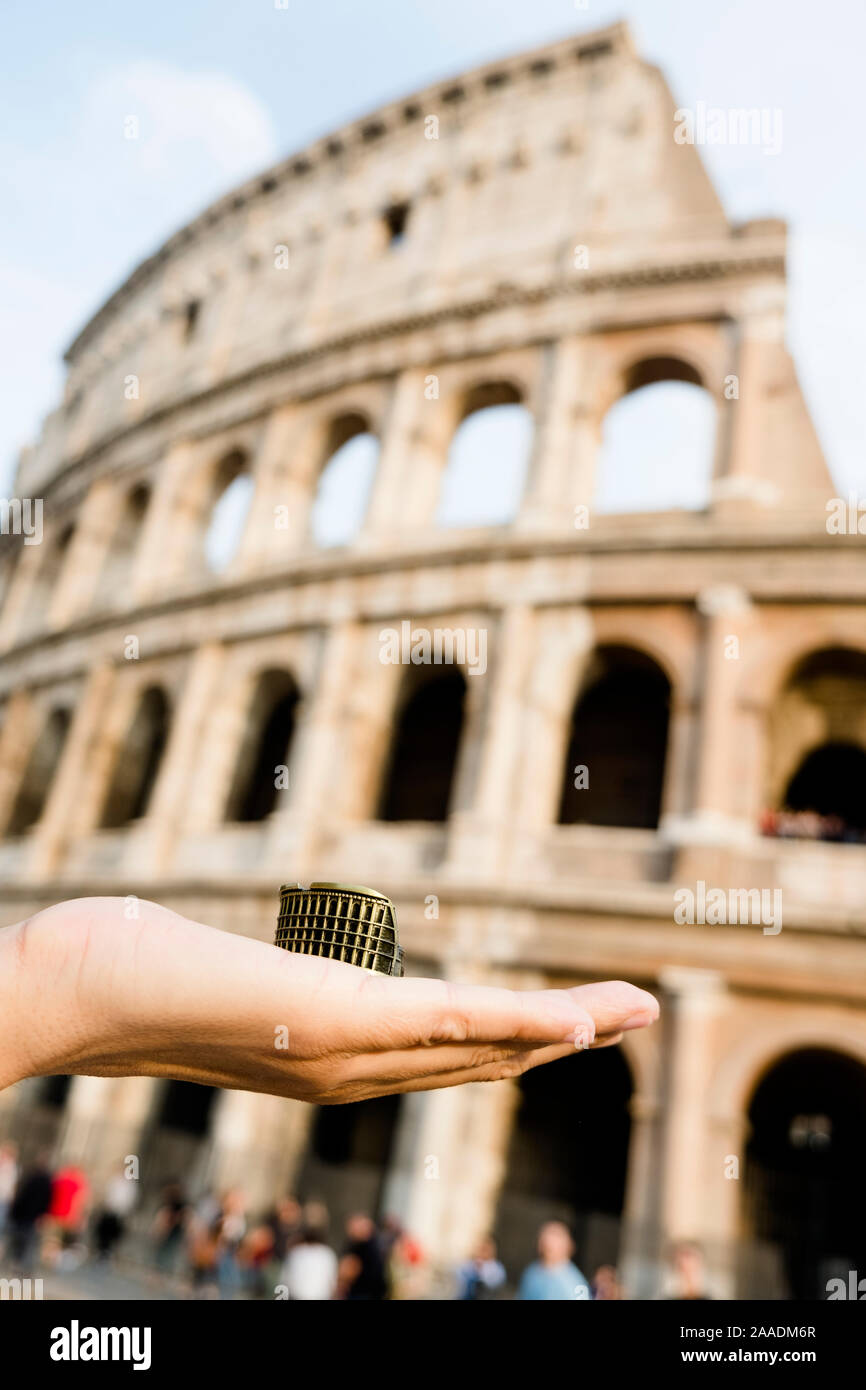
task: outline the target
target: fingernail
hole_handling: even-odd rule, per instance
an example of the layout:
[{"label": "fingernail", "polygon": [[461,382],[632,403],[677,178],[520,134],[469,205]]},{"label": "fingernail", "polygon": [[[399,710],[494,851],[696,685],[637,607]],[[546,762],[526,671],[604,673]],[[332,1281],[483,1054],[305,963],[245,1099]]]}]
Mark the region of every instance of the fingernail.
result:
[{"label": "fingernail", "polygon": [[580,1025],[574,1030],[573,1041],[576,1050],[587,1050],[591,1045],[594,1040],[595,1030],[587,1025]]},{"label": "fingernail", "polygon": [[638,1028],[648,1026],[655,1021],[654,1016],[646,1011],[641,1011],[630,1016],[622,1023],[619,1026],[619,1030],[624,1031]]}]

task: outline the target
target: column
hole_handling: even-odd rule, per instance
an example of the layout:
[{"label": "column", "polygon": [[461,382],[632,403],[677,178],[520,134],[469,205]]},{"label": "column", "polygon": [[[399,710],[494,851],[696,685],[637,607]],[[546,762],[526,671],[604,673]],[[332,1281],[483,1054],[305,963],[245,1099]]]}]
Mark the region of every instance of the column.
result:
[{"label": "column", "polygon": [[780,286],[767,291],[766,287],[755,291],[754,303],[746,309],[738,324],[739,336],[731,372],[737,376],[737,397],[724,399],[725,451],[720,461],[720,474],[713,482],[713,508],[716,513],[735,515],[757,504],[772,504],[778,498],[778,490],[766,476],[764,440],[766,424],[766,403],[772,367],[771,356],[773,345],[784,345],[784,287]]},{"label": "column", "polygon": [[518,1095],[516,1082],[505,1081],[490,1083],[475,1083],[433,1091],[406,1094],[403,1102],[394,1159],[386,1181],[384,1208],[397,1216],[421,1243],[433,1265],[448,1270],[469,1254],[476,1241],[493,1227],[497,1201],[504,1174],[511,1126]]},{"label": "column", "polygon": [[91,1177],[95,1168],[102,1169],[113,1166],[105,1163],[105,1153],[110,1144],[107,1135],[107,1126],[112,1113],[112,1097],[118,1079],[92,1076],[73,1076],[64,1110],[64,1117],[59,1144],[59,1163],[76,1163],[85,1168]]},{"label": "column", "polygon": [[306,879],[313,861],[324,822],[334,823],[335,815],[334,798],[349,775],[341,755],[343,707],[346,690],[352,681],[361,629],[355,622],[345,621],[337,624],[325,634],[316,685],[305,702],[305,709],[297,733],[297,752],[294,767],[294,782],[287,809],[272,816],[268,822],[269,844],[268,858],[286,863],[286,878]]},{"label": "column", "polygon": [[305,421],[303,408],[293,404],[274,409],[268,419],[255,461],[253,474],[255,489],[251,510],[239,551],[231,567],[241,573],[255,565],[276,563],[287,557],[301,545],[305,539],[316,480],[316,465],[321,447],[321,429],[314,428],[309,420]]},{"label": "column", "polygon": [[48,626],[55,628],[63,627],[90,608],[96,595],[101,574],[120,514],[122,494],[114,478],[95,482],[88,492],[81,509],[78,520],[48,613]]},{"label": "column", "polygon": [[701,592],[697,599],[698,610],[705,619],[703,669],[701,692],[700,726],[695,803],[696,818],[705,822],[726,823],[730,829],[736,829],[731,813],[738,738],[738,694],[740,682],[742,647],[749,634],[751,605],[745,592],[734,587],[719,586]]},{"label": "column", "polygon": [[666,1020],[666,1066],[665,1107],[661,1177],[661,1234],[665,1245],[672,1241],[694,1239],[705,1245],[709,1274],[717,1280],[725,1275],[729,1252],[720,1243],[719,1221],[713,1205],[718,1201],[717,1169],[723,1174],[723,1155],[710,1150],[711,1129],[706,1099],[715,1059],[715,1041],[718,1020],[726,1005],[724,981],[716,972],[673,966],[662,969],[658,978],[664,993],[663,1015]]},{"label": "column", "polygon": [[0,831],[7,826],[24,776],[29,762],[34,741],[38,734],[38,718],[29,690],[19,689],[12,692],[6,702],[0,733]]},{"label": "column", "polygon": [[219,1097],[211,1130],[212,1151],[208,1174],[208,1184],[217,1189],[233,1186],[243,1187],[251,1209],[262,1209],[292,1189],[305,1150],[314,1113],[314,1107],[301,1101],[237,1090],[224,1090]]},{"label": "column", "polygon": [[517,801],[514,790],[520,754],[525,691],[535,653],[535,614],[528,605],[517,605],[500,615],[493,654],[493,669],[484,677],[472,677],[472,682],[492,681],[481,738],[480,758],[471,805],[465,810],[457,810],[451,818],[447,872],[456,876],[486,873],[493,875],[503,871],[508,850],[506,827],[515,812]]},{"label": "column", "polygon": [[111,666],[104,664],[96,667],[89,674],[67,735],[62,755],[38,826],[34,829],[28,866],[28,876],[38,880],[50,878],[62,861],[67,846],[78,836],[89,831],[94,792],[98,789],[93,785],[94,755],[103,738],[105,715],[113,693],[116,672]]},{"label": "column", "polygon": [[159,469],[154,490],[145,520],[130,585],[134,603],[139,605],[169,587],[172,580],[182,576],[194,536],[199,527],[209,482],[206,468],[195,468],[199,460],[199,448],[191,442],[181,441],[170,448]]},{"label": "column", "polygon": [[622,1221],[621,1250],[619,1263],[623,1282],[629,1298],[652,1299],[658,1295],[663,1279],[662,1227],[659,1209],[664,1112],[657,1096],[644,1096],[635,1092],[629,1105],[630,1130],[626,1200]]},{"label": "column", "polygon": [[509,859],[514,873],[520,873],[536,860],[535,842],[555,822],[565,769],[564,763],[567,747],[571,713],[594,642],[592,619],[587,609],[577,609],[565,623],[560,613],[546,614],[538,620],[536,654],[529,667],[529,678],[524,699],[521,745],[522,756],[517,780],[513,793],[517,807]]},{"label": "column", "polygon": [[135,871],[137,876],[163,874],[170,868],[174,848],[185,826],[189,802],[187,791],[201,774],[202,749],[206,747],[206,733],[225,657],[224,649],[218,643],[206,643],[193,653],[179,706],[171,725],[168,744],[160,768],[147,818],[147,825],[136,844]]},{"label": "column", "polygon": [[579,336],[571,336],[545,346],[545,385],[540,418],[537,422],[535,446],[530,481],[516,524],[518,530],[547,529],[567,533],[574,529],[575,507],[581,504],[589,507],[592,501],[596,430],[590,427],[584,402],[584,344]]},{"label": "column", "polygon": [[384,432],[379,463],[370,504],[360,540],[365,547],[391,546],[406,530],[415,531],[429,524],[436,508],[450,435],[456,424],[453,400],[427,395],[429,369],[420,367],[405,370],[396,379]]},{"label": "column", "polygon": [[22,545],[6,592],[0,615],[0,650],[4,650],[14,645],[19,636],[25,616],[30,608],[39,578],[39,570],[45,558],[46,545],[50,546],[56,538],[49,536],[36,545]]}]

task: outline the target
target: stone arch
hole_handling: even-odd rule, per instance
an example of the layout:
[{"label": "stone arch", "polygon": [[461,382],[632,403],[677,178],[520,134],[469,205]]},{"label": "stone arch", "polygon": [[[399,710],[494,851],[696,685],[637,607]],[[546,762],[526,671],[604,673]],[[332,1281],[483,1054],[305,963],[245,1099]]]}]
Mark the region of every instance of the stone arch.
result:
[{"label": "stone arch", "polygon": [[323,547],[348,544],[358,535],[365,519],[370,500],[379,457],[379,440],[373,432],[369,415],[356,411],[348,411],[332,418],[326,427],[316,490],[310,514],[310,531],[314,543]]},{"label": "stone arch", "polygon": [[743,1221],[753,1238],[773,1251],[787,1295],[796,1299],[826,1299],[830,1278],[841,1277],[847,1298],[848,1271],[866,1265],[866,1217],[860,1197],[861,1164],[858,1145],[866,1126],[866,1065],[848,1049],[800,1045],[774,1057],[753,1087],[748,1105],[749,1128],[742,1199]]},{"label": "stone arch", "polygon": [[662,804],[667,752],[671,691],[671,685],[664,671],[650,658],[634,647],[597,647],[588,665],[573,710],[571,731],[563,776],[558,820],[564,824],[578,823],[648,829],[657,828]]},{"label": "stone arch", "polygon": [[709,505],[718,435],[718,403],[705,384],[706,378],[686,355],[638,355],[623,365],[617,375],[621,391],[603,415],[595,510],[610,512],[680,508],[699,510]]},{"label": "stone arch", "polygon": [[12,837],[24,834],[38,823],[43,813],[53,779],[63,751],[71,722],[71,711],[63,706],[49,711],[33,744],[12,808],[5,833]]},{"label": "stone arch", "polygon": [[411,667],[402,681],[391,745],[380,792],[378,818],[387,821],[445,821],[452,809],[465,714],[467,681],[459,667]]},{"label": "stone arch", "polygon": [[[853,774],[861,760],[866,769],[866,650],[850,647],[823,647],[801,656],[788,670],[783,683],[768,712],[768,747],[763,828],[766,832],[824,838],[860,838],[866,830],[866,804],[862,804]],[[846,775],[846,751],[850,775]]]},{"label": "stone arch", "polygon": [[101,813],[100,826],[105,829],[122,828],[147,814],[168,738],[170,721],[169,699],[160,685],[149,685],[141,693],[121,746],[116,750],[113,770]]},{"label": "stone arch", "polygon": [[619,1046],[567,1057],[525,1073],[519,1082],[520,1098],[505,1161],[505,1175],[499,1197],[496,1225],[500,1256],[514,1277],[526,1263],[542,1222],[553,1219],[566,1221],[576,1239],[576,1262],[588,1278],[600,1264],[616,1264],[619,1257],[621,1222],[626,1205],[631,1120],[630,1107],[634,1084],[629,1062]]},{"label": "stone arch", "polygon": [[276,807],[279,786],[289,779],[279,776],[278,769],[287,766],[296,729],[299,698],[298,687],[292,675],[284,669],[268,668],[260,673],[254,683],[243,737],[236,759],[225,811],[226,821],[249,822],[263,821]]},{"label": "stone arch", "polygon": [[212,468],[204,509],[201,544],[204,563],[211,573],[219,574],[227,569],[239,551],[253,499],[254,483],[251,475],[249,454],[244,449],[236,447],[223,454]]},{"label": "stone arch", "polygon": [[453,432],[441,478],[436,522],[441,525],[483,525],[506,524],[517,514],[528,480],[534,433],[534,421],[526,403],[526,389],[511,378],[492,379],[485,377],[463,388],[457,398]]},{"label": "stone arch", "polygon": [[98,582],[95,600],[96,606],[116,606],[128,603],[131,597],[130,589],[137,549],[144,527],[146,514],[151,501],[151,490],[147,483],[137,482],[126,489],[122,497],[114,529]]},{"label": "stone arch", "polygon": [[26,600],[19,633],[23,633],[32,628],[40,629],[47,626],[61,588],[65,586],[63,579],[68,557],[73,547],[78,529],[75,520],[67,519],[55,524],[43,543],[41,556],[36,565],[29,595]]},{"label": "stone arch", "polygon": [[707,1091],[707,1113],[718,1120],[727,1120],[747,1112],[749,1098],[778,1059],[787,1054],[802,1049],[814,1049],[846,1052],[866,1066],[866,1029],[847,1028],[833,1017],[815,1017],[815,1008],[780,1014],[762,1022],[759,1016],[750,1015],[748,1026],[737,1029],[735,1044],[724,1049],[710,1079]]}]

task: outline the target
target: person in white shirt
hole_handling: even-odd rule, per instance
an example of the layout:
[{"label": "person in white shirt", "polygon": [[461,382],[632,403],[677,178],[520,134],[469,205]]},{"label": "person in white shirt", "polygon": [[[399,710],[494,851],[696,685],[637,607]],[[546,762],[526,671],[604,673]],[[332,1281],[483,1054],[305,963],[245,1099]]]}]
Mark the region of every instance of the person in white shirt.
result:
[{"label": "person in white shirt", "polygon": [[287,1256],[282,1269],[282,1282],[286,1286],[290,1300],[309,1301],[328,1301],[334,1297],[337,1282],[338,1262],[335,1252],[325,1241],[323,1233],[312,1228],[308,1228],[299,1244],[293,1247]]}]

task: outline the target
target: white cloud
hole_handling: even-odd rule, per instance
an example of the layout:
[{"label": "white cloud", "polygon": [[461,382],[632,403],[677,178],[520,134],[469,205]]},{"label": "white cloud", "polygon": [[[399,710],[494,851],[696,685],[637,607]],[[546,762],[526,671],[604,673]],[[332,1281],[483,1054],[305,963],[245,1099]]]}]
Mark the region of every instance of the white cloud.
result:
[{"label": "white cloud", "polygon": [[[270,117],[256,97],[233,78],[218,72],[191,72],[158,63],[141,62],[106,75],[91,90],[86,106],[84,138],[96,143],[121,141],[136,150],[138,173],[163,185],[163,180],[182,181],[192,174],[194,185],[217,175],[223,183],[235,182],[276,158],[277,141]],[[138,118],[139,138],[131,142],[124,139],[123,124],[128,115]]]}]

